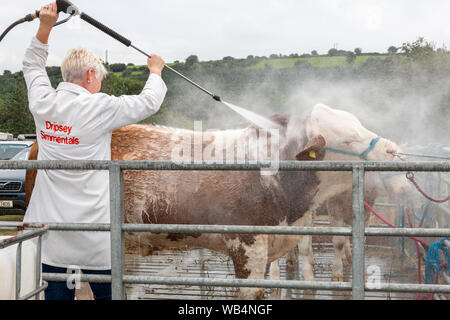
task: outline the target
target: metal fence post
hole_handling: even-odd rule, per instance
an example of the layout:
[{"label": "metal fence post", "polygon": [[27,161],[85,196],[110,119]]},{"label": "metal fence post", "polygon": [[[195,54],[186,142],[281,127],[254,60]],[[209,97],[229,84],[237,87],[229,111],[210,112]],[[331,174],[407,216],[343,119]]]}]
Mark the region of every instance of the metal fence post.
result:
[{"label": "metal fence post", "polygon": [[365,237],[365,221],[364,217],[365,213],[364,206],[364,177],[365,171],[363,166],[355,165],[352,172],[352,188],[353,194],[352,199],[353,213],[352,236],[352,296],[353,300],[364,300],[365,296],[365,282],[364,278],[365,264],[365,245],[364,241]]},{"label": "metal fence post", "polygon": [[119,164],[113,164],[109,171],[110,193],[111,226],[111,256],[112,278],[111,286],[112,288],[112,300],[120,300],[125,299],[125,292],[123,279],[124,271],[124,238],[122,230],[122,226],[124,221],[123,202],[123,175]]},{"label": "metal fence post", "polygon": [[21,289],[21,284],[22,258],[22,241],[18,243],[16,254],[16,276],[15,295],[15,299],[18,300],[19,300]]},{"label": "metal fence post", "polygon": [[[41,285],[41,254],[42,248],[41,250],[42,244],[42,236],[39,236],[38,238],[36,252],[36,271],[35,269],[36,275],[36,290],[38,290]],[[37,294],[35,298],[35,300],[40,300],[40,294]]]}]

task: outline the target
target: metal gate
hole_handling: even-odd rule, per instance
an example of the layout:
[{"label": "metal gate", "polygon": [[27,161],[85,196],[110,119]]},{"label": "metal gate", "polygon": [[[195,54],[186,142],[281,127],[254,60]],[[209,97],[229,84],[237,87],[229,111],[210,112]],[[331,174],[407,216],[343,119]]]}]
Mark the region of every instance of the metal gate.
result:
[{"label": "metal gate", "polygon": [[[46,289],[48,285],[45,281],[41,284],[41,249],[42,237],[48,230],[47,226],[42,225],[32,229],[36,229],[35,230],[24,233],[12,238],[6,239],[0,241],[0,249],[2,249],[18,244],[16,253],[15,286],[15,300],[26,300],[36,296],[36,299],[39,299],[39,294]],[[22,246],[23,242],[34,238],[38,238],[36,250],[36,262],[35,269],[36,275],[35,290],[27,293],[21,297],[22,256]],[[19,226],[16,228],[20,230],[24,227]],[[0,229],[3,227],[9,227],[7,226],[2,226],[0,223]]]},{"label": "metal gate", "polygon": [[[151,170],[240,171],[257,171],[271,168],[271,162],[248,164],[219,164],[206,162],[201,164],[163,161],[0,161],[0,169],[67,170],[109,170],[111,223],[107,224],[54,224],[50,223],[45,225],[49,230],[111,232],[111,251],[112,275],[80,275],[80,281],[108,283],[112,283],[112,298],[116,300],[125,299],[125,283],[189,285],[209,286],[307,289],[352,290],[352,298],[356,300],[364,300],[366,291],[424,292],[429,293],[450,293],[450,285],[385,284],[381,283],[374,286],[364,283],[364,263],[365,251],[364,240],[365,236],[381,236],[402,237],[407,236],[450,237],[450,229],[403,228],[399,229],[373,228],[364,228],[364,177],[366,171],[412,171],[431,172],[435,171],[450,172],[450,162],[352,162],[280,161],[279,171],[352,171],[352,194],[353,219],[352,228],[318,227],[292,227],[197,225],[124,224],[123,203],[123,170]],[[317,282],[282,280],[218,279],[185,277],[179,278],[124,275],[124,232],[194,233],[251,234],[308,235],[337,235],[352,236],[352,282]],[[67,281],[71,274],[44,274],[43,279],[47,281]],[[19,226],[14,223],[4,223],[0,226]]]}]

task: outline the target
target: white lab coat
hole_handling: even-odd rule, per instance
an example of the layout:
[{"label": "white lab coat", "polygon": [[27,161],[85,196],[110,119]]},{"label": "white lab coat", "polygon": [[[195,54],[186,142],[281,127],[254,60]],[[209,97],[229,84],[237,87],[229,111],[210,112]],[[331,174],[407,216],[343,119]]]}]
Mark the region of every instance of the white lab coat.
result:
[{"label": "white lab coat", "polygon": [[[28,90],[29,107],[34,118],[39,146],[38,160],[111,160],[110,146],[112,130],[141,121],[158,111],[164,99],[167,89],[161,77],[152,73],[140,95],[115,97],[101,93],[91,94],[85,89],[75,84],[64,82],[60,83],[56,90],[52,88],[45,67],[48,54],[48,45],[43,44],[34,36],[30,47],[27,49],[23,63],[23,70]],[[23,222],[56,223],[110,223],[109,171],[38,170],[35,187]],[[59,267],[78,267],[82,269],[102,270],[111,269],[110,232],[61,232],[51,231],[43,238],[42,255],[42,263]]]}]

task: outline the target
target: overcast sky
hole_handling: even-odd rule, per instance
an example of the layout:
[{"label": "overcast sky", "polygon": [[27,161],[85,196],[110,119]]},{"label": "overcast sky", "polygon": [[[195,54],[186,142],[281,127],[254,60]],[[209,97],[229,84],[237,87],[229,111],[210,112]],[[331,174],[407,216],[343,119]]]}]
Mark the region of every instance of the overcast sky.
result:
[{"label": "overcast sky", "polygon": [[[198,55],[201,61],[221,59],[226,56],[244,58],[251,54],[260,56],[275,53],[308,53],[316,49],[321,55],[337,44],[338,49],[352,50],[360,46],[365,52],[372,51],[385,52],[390,45],[400,46],[405,41],[415,41],[420,35],[439,46],[450,46],[450,0],[234,0],[94,0],[73,0],[75,4],[83,11],[127,37],[138,47],[150,53],[159,53],[167,62],[182,61],[191,54]],[[59,65],[69,49],[82,46],[95,52],[104,60],[107,49],[110,63],[121,62],[145,64],[146,58],[117,42],[84,22],[75,21],[56,28],[50,39],[50,53],[48,65]],[[0,72],[6,69],[14,72],[20,70],[23,54],[38,26],[38,21],[17,26],[0,44]],[[1,0],[0,5],[0,33],[13,22],[50,1],[26,0],[7,1]]]}]

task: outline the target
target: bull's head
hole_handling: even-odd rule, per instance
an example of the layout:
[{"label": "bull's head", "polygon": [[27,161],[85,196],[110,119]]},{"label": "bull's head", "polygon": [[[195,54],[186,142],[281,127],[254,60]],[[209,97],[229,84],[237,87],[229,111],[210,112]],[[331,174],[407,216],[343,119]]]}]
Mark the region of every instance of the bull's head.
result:
[{"label": "bull's head", "polygon": [[395,158],[392,153],[398,152],[399,148],[394,142],[380,137],[376,134],[363,127],[360,121],[352,114],[348,112],[334,109],[322,104],[318,104],[313,109],[307,123],[307,136],[311,139],[320,135],[324,138],[326,145],[326,149],[346,155],[356,156],[364,160],[375,161],[391,161]]}]

